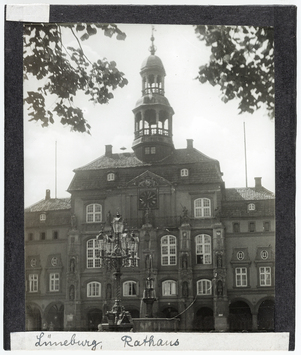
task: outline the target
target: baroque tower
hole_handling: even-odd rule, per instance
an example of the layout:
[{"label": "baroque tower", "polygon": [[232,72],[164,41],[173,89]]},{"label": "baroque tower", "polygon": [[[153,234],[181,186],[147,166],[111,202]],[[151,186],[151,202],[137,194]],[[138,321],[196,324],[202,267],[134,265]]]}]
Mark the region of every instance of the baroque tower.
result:
[{"label": "baroque tower", "polygon": [[136,106],[133,111],[135,118],[135,135],[132,147],[137,157],[144,162],[154,162],[159,161],[171,154],[174,149],[172,137],[172,117],[174,112],[167,99],[164,95],[164,82],[166,74],[161,59],[155,55],[156,49],[154,45],[154,37],[152,33],[151,41],[150,54],[143,62],[140,73],[142,80],[142,97],[137,101]]}]

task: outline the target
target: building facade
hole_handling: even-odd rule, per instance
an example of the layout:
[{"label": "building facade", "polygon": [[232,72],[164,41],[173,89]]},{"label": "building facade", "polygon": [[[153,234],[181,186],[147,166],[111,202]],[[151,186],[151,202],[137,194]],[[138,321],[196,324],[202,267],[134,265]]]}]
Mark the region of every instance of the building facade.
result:
[{"label": "building facade", "polygon": [[150,273],[153,279],[156,297],[152,310],[154,317],[170,319],[178,318],[178,331],[242,331],[273,330],[275,241],[274,194],[263,187],[260,178],[255,178],[255,188],[226,188],[218,161],[205,155],[193,147],[193,141],[188,139],[186,149],[175,149],[172,138],[174,112],[165,95],[165,69],[152,44],[151,53],[144,61],[141,68],[142,95],[134,107],[134,139],[131,153],[114,153],[111,145],[106,146],[105,154],[91,163],[74,170],[74,177],[69,186],[70,199],[51,199],[49,190],[45,199],[25,210],[26,296],[26,329],[83,330],[95,330],[113,304],[116,296],[116,287],[113,273],[107,269],[100,255],[96,237],[100,231],[110,235],[112,220],[117,212],[121,214],[126,228],[124,232],[134,234],[139,240],[139,246],[134,255],[135,261],[122,268],[121,285],[121,302],[134,318],[146,317],[146,309],[143,300],[146,279]]}]

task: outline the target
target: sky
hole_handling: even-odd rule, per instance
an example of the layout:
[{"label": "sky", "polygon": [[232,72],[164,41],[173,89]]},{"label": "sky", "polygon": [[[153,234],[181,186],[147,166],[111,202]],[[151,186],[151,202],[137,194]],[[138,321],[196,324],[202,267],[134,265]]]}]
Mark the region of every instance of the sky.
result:
[{"label": "sky", "polygon": [[[275,192],[274,147],[274,121],[269,118],[265,110],[261,109],[253,114],[239,114],[238,101],[232,100],[226,104],[221,101],[221,93],[218,87],[212,87],[209,83],[203,84],[196,80],[199,67],[207,62],[210,55],[210,49],[197,38],[191,25],[156,25],[154,35],[157,56],[161,58],[166,71],[165,86],[165,94],[175,113],[173,117],[173,141],[176,148],[186,148],[186,139],[193,139],[195,148],[210,157],[219,160],[226,187],[244,187],[246,183],[245,172],[243,123],[245,122],[247,157],[248,187],[255,186],[254,177],[262,177],[263,187]],[[51,189],[51,197],[55,197],[55,146],[57,141],[57,198],[70,197],[67,189],[74,175],[73,170],[87,164],[105,153],[105,145],[112,144],[114,153],[124,152],[120,147],[126,147],[125,152],[132,152],[131,148],[134,137],[134,116],[132,111],[141,95],[142,82],[139,74],[142,62],[150,53],[151,25],[138,25],[118,24],[119,28],[127,34],[125,42],[106,37],[100,32],[83,43],[84,52],[91,61],[104,57],[117,63],[117,68],[124,73],[129,82],[127,86],[114,90],[114,98],[108,104],[100,105],[89,102],[89,97],[81,94],[76,97],[75,104],[82,108],[91,127],[91,134],[71,132],[69,127],[57,123],[44,128],[37,122],[28,122],[26,106],[24,112],[24,152],[25,208],[45,198],[45,189]],[[34,89],[42,84],[34,80],[24,81],[24,92]],[[66,32],[64,38],[65,46],[76,46],[76,40]],[[49,100],[47,109],[53,109],[54,100]]]}]

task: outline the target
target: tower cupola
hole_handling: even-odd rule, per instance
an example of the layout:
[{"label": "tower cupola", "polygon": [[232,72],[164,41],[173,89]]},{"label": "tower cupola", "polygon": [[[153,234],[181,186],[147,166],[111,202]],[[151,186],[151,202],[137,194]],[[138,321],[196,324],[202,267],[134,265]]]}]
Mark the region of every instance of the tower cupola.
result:
[{"label": "tower cupola", "polygon": [[167,99],[164,95],[164,82],[166,74],[163,64],[160,58],[155,55],[156,49],[154,45],[154,36],[152,31],[151,41],[152,43],[149,49],[151,54],[143,61],[140,73],[142,80],[142,97],[137,101],[136,106],[133,111],[135,116],[135,137],[132,148],[139,159],[147,162],[158,161],[171,154],[174,148],[172,138],[172,117],[174,112]]}]

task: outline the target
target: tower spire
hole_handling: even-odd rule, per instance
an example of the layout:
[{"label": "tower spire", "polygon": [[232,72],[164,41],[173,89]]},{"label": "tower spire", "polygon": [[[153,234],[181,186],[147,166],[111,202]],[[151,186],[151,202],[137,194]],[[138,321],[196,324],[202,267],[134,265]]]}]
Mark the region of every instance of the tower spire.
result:
[{"label": "tower spire", "polygon": [[149,49],[149,50],[152,56],[153,55],[154,55],[156,51],[156,48],[154,44],[154,33],[155,29],[153,24],[152,27],[152,32],[151,41],[152,43]]}]

